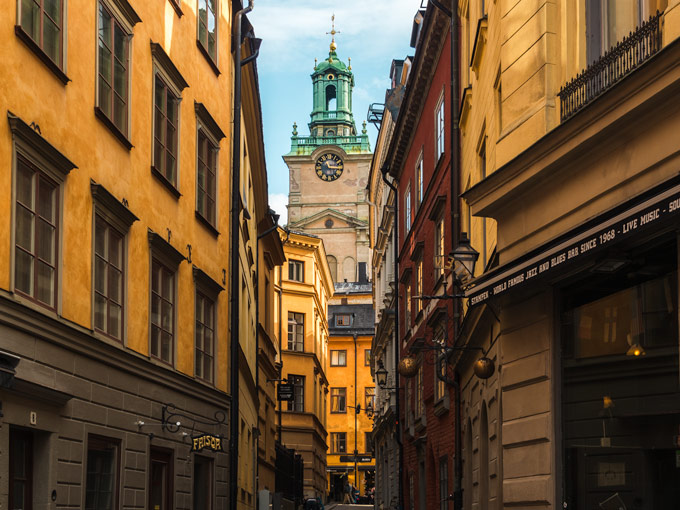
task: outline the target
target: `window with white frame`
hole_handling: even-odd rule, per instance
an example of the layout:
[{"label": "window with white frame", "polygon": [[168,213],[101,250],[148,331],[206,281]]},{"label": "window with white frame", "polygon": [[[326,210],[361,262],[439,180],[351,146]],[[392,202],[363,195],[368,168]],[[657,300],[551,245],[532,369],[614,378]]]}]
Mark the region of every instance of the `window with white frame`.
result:
[{"label": "window with white frame", "polygon": [[416,187],[415,194],[415,209],[418,210],[423,199],[423,192],[424,188],[423,179],[423,157],[422,152],[419,157],[418,162],[416,165],[415,172]]},{"label": "window with white frame", "polygon": [[411,228],[411,220],[412,216],[411,205],[411,194],[410,183],[407,187],[404,198],[404,213],[405,229],[405,233],[409,232]]},{"label": "window with white frame", "polygon": [[445,104],[443,91],[442,95],[437,105],[435,113],[435,161],[438,162],[440,158],[445,151],[445,117],[444,112]]}]

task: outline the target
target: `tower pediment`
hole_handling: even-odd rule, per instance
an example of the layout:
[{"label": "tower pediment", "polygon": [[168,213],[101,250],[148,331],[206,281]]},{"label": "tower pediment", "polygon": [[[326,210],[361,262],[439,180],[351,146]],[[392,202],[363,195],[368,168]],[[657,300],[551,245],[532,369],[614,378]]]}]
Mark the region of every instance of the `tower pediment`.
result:
[{"label": "tower pediment", "polygon": [[[328,208],[313,215],[304,218],[297,222],[289,224],[292,228],[309,230],[314,229],[353,228],[358,228],[367,227],[368,223],[351,216],[330,208]],[[332,223],[328,225],[329,219]]]}]

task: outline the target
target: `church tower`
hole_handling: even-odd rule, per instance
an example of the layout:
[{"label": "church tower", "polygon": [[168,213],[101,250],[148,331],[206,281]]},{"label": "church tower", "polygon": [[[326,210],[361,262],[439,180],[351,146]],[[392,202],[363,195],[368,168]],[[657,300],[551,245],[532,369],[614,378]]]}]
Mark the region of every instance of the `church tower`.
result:
[{"label": "church tower", "polygon": [[294,123],[290,152],[282,157],[289,168],[288,228],[323,238],[334,283],[353,282],[367,283],[370,256],[369,231],[369,208],[366,189],[372,154],[364,121],[361,133],[357,131],[352,109],[352,96],[354,81],[350,58],[346,64],[339,59],[334,38],[336,32],[333,24],[329,56],[315,65],[312,75],[313,99],[309,125],[309,136],[300,136]]}]

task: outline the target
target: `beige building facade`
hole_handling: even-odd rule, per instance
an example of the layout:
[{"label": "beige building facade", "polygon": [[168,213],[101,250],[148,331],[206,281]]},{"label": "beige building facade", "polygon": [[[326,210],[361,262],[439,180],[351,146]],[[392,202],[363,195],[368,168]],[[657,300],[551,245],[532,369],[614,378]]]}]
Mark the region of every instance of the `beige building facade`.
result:
[{"label": "beige building facade", "polygon": [[495,375],[483,381],[472,375],[473,354],[455,354],[455,363],[461,376],[464,508],[540,507],[545,508],[660,508],[677,503],[680,476],[674,455],[680,418],[677,402],[678,356],[677,255],[676,218],[678,150],[676,106],[665,99],[677,93],[680,7],[677,2],[462,2],[458,3],[462,29],[461,184],[465,201],[461,220],[480,256],[475,276],[465,294],[470,298],[458,344],[482,347],[496,365]]}]

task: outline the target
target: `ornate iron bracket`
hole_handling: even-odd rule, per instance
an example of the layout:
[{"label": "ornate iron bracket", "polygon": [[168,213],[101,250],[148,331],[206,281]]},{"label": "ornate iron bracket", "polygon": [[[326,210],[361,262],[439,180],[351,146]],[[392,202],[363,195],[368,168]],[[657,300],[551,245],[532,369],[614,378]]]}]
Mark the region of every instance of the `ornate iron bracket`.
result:
[{"label": "ornate iron bracket", "polygon": [[162,410],[161,426],[162,430],[166,430],[172,433],[178,433],[184,422],[185,428],[190,429],[192,435],[195,431],[197,424],[217,427],[221,425],[226,425],[227,421],[227,417],[224,411],[219,410],[214,413],[214,419],[201,420],[190,416],[177,410],[174,404],[170,403],[163,405]]}]

